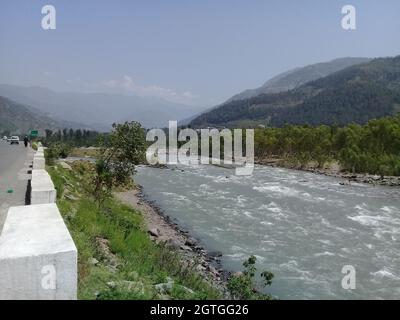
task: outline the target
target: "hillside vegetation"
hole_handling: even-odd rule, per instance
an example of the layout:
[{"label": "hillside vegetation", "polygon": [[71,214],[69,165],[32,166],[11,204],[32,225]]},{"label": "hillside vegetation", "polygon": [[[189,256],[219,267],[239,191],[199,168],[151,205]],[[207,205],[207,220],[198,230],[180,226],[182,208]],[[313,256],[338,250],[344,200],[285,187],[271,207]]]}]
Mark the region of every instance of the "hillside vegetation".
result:
[{"label": "hillside vegetation", "polygon": [[363,124],[372,119],[392,115],[400,111],[400,56],[392,58],[385,58],[375,59],[369,62],[352,66],[323,78],[310,82],[290,91],[273,94],[262,94],[249,99],[233,101],[227,103],[207,113],[201,115],[192,121],[191,125],[195,127],[207,126],[254,127],[258,125],[280,127],[286,124],[333,125],[342,126],[352,122]]},{"label": "hillside vegetation", "polygon": [[322,78],[356,64],[364,63],[372,60],[368,58],[347,57],[333,60],[328,62],[318,63],[290,70],[274,77],[267,81],[259,88],[246,90],[234,96],[227,101],[248,99],[263,94],[278,93],[294,89],[308,82]]}]

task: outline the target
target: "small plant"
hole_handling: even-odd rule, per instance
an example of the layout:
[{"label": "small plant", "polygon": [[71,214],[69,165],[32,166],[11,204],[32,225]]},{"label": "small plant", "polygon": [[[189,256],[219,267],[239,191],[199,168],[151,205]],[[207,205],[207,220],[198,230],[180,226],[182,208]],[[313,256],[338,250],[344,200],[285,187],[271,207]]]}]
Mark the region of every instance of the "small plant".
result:
[{"label": "small plant", "polygon": [[31,144],[31,148],[36,151],[38,150],[38,146],[36,142],[32,142]]},{"label": "small plant", "polygon": [[243,300],[270,300],[271,296],[267,294],[262,293],[262,290],[266,287],[272,285],[272,280],[274,276],[273,273],[266,271],[260,272],[261,282],[257,282],[255,278],[257,270],[256,265],[256,257],[252,255],[242,264],[245,268],[243,272],[239,272],[231,277],[228,283],[228,288],[233,298]]}]

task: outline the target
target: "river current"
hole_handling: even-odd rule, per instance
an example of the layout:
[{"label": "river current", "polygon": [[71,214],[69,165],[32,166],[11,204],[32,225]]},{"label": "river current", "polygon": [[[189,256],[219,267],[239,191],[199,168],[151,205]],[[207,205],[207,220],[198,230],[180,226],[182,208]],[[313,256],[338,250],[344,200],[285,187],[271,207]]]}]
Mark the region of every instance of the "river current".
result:
[{"label": "river current", "polygon": [[[141,185],[148,199],[153,201],[167,214],[185,228],[209,250],[217,250],[223,252],[222,263],[224,268],[230,270],[241,270],[243,261],[252,254],[256,256],[258,269],[272,271],[275,276],[272,287],[268,288],[268,292],[281,299],[400,299],[400,189],[362,184],[341,185],[342,179],[305,172],[257,165],[252,176],[236,176],[234,170],[206,165],[195,167],[171,167],[164,169],[138,166],[135,181]],[[347,265],[353,266],[356,272],[355,276],[356,290],[347,290],[342,287],[342,268]]]}]

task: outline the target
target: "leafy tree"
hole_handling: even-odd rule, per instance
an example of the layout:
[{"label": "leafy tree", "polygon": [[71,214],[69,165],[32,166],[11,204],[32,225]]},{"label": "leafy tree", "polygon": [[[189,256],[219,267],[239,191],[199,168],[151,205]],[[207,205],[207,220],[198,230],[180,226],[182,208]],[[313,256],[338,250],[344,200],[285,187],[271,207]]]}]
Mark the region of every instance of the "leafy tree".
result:
[{"label": "leafy tree", "polygon": [[123,124],[113,124],[113,129],[107,139],[103,139],[102,144],[96,164],[96,171],[93,183],[93,188],[92,193],[100,207],[110,195],[114,187],[123,186],[131,182],[131,177],[134,173],[135,165],[145,160],[146,143],[145,138],[145,131],[138,122],[126,122]]}]

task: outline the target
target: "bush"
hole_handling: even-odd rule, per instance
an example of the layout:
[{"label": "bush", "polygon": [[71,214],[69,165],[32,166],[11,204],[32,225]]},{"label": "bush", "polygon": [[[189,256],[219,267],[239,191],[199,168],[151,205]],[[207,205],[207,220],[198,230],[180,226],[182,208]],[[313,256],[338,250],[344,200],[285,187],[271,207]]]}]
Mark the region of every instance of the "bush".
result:
[{"label": "bush", "polygon": [[31,144],[31,148],[36,151],[38,150],[38,146],[36,142],[32,142]]},{"label": "bush", "polygon": [[49,147],[45,150],[45,154],[46,162],[49,165],[54,165],[56,159],[61,158],[67,158],[70,153],[72,150],[72,146],[68,144],[64,143],[54,143],[49,145]]},{"label": "bush", "polygon": [[262,293],[262,291],[266,286],[270,286],[272,283],[272,279],[274,276],[271,272],[265,271],[261,272],[260,276],[262,280],[260,284],[255,281],[256,272],[257,270],[255,265],[256,263],[256,256],[250,256],[248,260],[243,263],[245,270],[241,273],[236,274],[231,277],[228,283],[228,288],[231,294],[235,299],[246,300],[267,300],[272,299],[270,295]]}]

